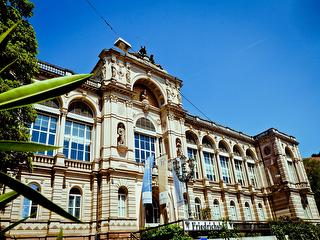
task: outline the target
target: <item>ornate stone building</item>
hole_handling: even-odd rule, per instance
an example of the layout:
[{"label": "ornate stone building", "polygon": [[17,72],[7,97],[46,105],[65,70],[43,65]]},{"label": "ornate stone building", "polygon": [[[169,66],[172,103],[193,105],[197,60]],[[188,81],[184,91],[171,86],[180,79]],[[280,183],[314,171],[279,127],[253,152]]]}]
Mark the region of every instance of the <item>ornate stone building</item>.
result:
[{"label": "ornate stone building", "polygon": [[[202,209],[209,208],[211,213],[211,219],[228,219],[238,221],[264,221],[286,216],[310,220],[319,220],[319,214],[308,181],[299,151],[297,140],[275,129],[270,129],[255,136],[251,136],[189,114],[183,109],[180,91],[183,81],[171,75],[160,66],[154,63],[153,55],[149,57],[144,48],[137,53],[122,52],[114,49],[103,49],[99,56],[99,60],[93,69],[94,76],[81,87],[56,99],[34,105],[38,112],[38,118],[30,127],[31,141],[62,146],[61,150],[35,153],[33,173],[21,172],[21,181],[29,185],[82,220],[84,224],[72,223],[22,197],[17,198],[9,205],[1,216],[1,224],[6,225],[32,213],[37,214],[10,232],[10,236],[56,235],[61,227],[65,234],[85,236],[99,232],[131,232],[146,227],[179,220],[188,216],[188,201],[181,207],[176,206],[172,175],[169,169],[169,203],[165,206],[159,204],[157,159],[165,153],[169,162],[179,154],[195,159],[195,179],[187,184],[192,214],[196,218],[202,218]],[[141,199],[142,180],[144,171],[144,161],[150,155],[154,155],[156,160],[153,170],[153,204],[143,206]],[[39,61],[41,79],[71,74],[74,72]]]}]

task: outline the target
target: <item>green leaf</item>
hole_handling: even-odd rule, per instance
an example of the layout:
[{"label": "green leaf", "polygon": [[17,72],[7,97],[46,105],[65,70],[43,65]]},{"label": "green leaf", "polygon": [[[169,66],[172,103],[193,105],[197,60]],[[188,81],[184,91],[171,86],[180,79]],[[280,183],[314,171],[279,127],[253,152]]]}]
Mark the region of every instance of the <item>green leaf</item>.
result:
[{"label": "green leaf", "polygon": [[43,101],[69,92],[79,86],[87,80],[93,74],[78,74],[74,75],[61,77],[40,81],[19,87],[0,94],[0,110],[7,109],[15,108]]},{"label": "green leaf", "polygon": [[1,230],[0,235],[0,237],[5,235],[5,231],[6,232],[12,229],[16,226],[25,221],[29,218],[35,215],[35,213],[22,219],[12,224],[5,228],[6,229]]},{"label": "green leaf", "polygon": [[20,195],[15,191],[11,191],[9,192],[8,192],[4,194],[0,195],[0,209],[3,209],[6,205],[8,203],[11,201],[12,201]]},{"label": "green leaf", "polygon": [[46,198],[42,194],[28,186],[13,178],[2,172],[0,172],[0,182],[4,184],[25,197],[31,200],[35,203],[40,205],[45,208],[58,214],[70,220],[74,221],[78,223],[82,223],[81,221],[66,211],[62,208]]},{"label": "green leaf", "polygon": [[12,26],[5,32],[0,35],[0,43],[2,43],[5,38],[12,32],[10,31],[13,31],[22,20],[19,21]]},{"label": "green leaf", "polygon": [[31,142],[16,141],[6,140],[0,140],[0,151],[11,151],[28,152],[32,152],[43,151],[54,150],[62,147],[47,145]]}]

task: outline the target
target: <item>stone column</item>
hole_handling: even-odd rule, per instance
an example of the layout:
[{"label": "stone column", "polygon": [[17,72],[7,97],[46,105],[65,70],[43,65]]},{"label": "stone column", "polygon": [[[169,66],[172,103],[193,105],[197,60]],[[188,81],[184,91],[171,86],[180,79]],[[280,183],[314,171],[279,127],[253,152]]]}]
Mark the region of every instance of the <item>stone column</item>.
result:
[{"label": "stone column", "polygon": [[206,170],[205,166],[203,154],[203,146],[201,145],[198,146],[199,157],[200,167],[201,167],[200,171],[202,175],[203,180],[204,179],[207,179],[206,173],[205,168]]},{"label": "stone column", "polygon": [[231,177],[231,183],[235,184],[236,183],[237,183],[236,173],[235,168],[234,157],[233,153],[229,153],[229,155],[231,166],[231,171],[230,171],[232,176]]},{"label": "stone column", "polygon": [[220,182],[224,180],[223,179],[222,174],[220,161],[219,156],[219,151],[220,150],[216,149],[214,156],[216,160],[217,166],[218,176],[217,180]]}]

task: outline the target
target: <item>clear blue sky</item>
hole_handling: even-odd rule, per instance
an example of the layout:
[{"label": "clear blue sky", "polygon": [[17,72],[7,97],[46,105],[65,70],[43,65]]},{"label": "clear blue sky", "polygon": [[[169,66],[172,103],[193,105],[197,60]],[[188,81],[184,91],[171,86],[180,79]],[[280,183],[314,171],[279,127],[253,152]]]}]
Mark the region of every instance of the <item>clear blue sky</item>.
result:
[{"label": "clear blue sky", "polygon": [[[269,128],[274,127],[299,139],[302,157],[320,152],[320,0],[285,0],[227,1],[223,0],[201,1],[124,1],[91,0],[103,17],[107,19],[119,35],[132,44],[133,48],[137,51],[142,44],[168,72],[185,81],[181,92],[214,121],[250,135],[255,135]],[[85,0],[45,1],[35,0],[34,16],[31,20],[37,34],[39,46],[39,59],[64,67],[69,68],[79,73],[90,72],[98,59],[98,55],[103,48],[112,48],[116,37],[93,11]],[[184,107],[193,115],[202,115],[184,100]]]}]

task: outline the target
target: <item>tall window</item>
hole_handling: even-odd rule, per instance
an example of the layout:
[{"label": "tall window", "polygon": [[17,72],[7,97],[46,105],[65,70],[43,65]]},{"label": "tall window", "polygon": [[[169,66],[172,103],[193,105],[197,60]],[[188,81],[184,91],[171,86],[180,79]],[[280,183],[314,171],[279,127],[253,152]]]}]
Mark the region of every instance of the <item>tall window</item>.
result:
[{"label": "tall window", "polygon": [[220,160],[221,170],[223,181],[226,183],[231,183],[231,180],[229,170],[229,158],[224,156],[219,155],[221,156],[219,156]]},{"label": "tall window", "polygon": [[245,202],[245,220],[251,221],[252,220],[252,216],[250,206],[248,202]]},{"label": "tall window", "polygon": [[195,218],[197,219],[201,219],[201,202],[199,198],[195,198]]},{"label": "tall window", "polygon": [[127,213],[126,208],[126,200],[127,196],[126,192],[123,188],[119,188],[118,193],[118,213],[119,217],[126,217]]},{"label": "tall window", "polygon": [[146,223],[160,223],[160,216],[159,207],[157,203],[153,197],[152,202],[152,204],[146,204],[145,210],[146,212]]},{"label": "tall window", "polygon": [[79,189],[77,188],[72,188],[70,191],[69,195],[69,199],[68,212],[74,216],[78,218],[80,218],[81,206],[81,193]]},{"label": "tall window", "polygon": [[243,161],[239,160],[235,159],[234,161],[235,165],[235,173],[237,181],[239,184],[244,185],[243,175],[242,162]]},{"label": "tall window", "polygon": [[194,159],[194,175],[195,179],[199,179],[199,168],[197,156],[197,150],[192,148],[187,147],[189,148],[187,148],[188,154],[188,158],[193,159]]},{"label": "tall window", "polygon": [[155,156],[155,146],[156,138],[151,136],[149,136],[155,134],[155,128],[151,122],[151,121],[145,118],[139,118],[136,123],[136,127],[139,131],[139,129],[143,130],[140,132],[147,132],[147,134],[135,132],[134,136],[135,138],[135,159],[137,163],[144,163],[147,158],[151,155]]},{"label": "tall window", "polygon": [[308,200],[306,196],[301,196],[301,203],[303,208],[304,214],[306,219],[312,219],[312,215],[309,204],[308,205]]},{"label": "tall window", "polygon": [[252,186],[257,187],[257,183],[255,173],[255,164],[251,163],[248,163],[248,175],[250,183]]},{"label": "tall window", "polygon": [[294,164],[292,155],[291,151],[287,148],[285,150],[286,154],[287,164],[288,167],[289,181],[293,183],[297,183],[298,181],[296,171]]},{"label": "tall window", "polygon": [[265,219],[265,217],[263,207],[261,203],[259,203],[258,206],[258,211],[259,219],[260,221],[264,221]]},{"label": "tall window", "polygon": [[233,220],[238,220],[237,213],[237,211],[235,203],[232,199],[230,202],[230,219]]},{"label": "tall window", "polygon": [[217,220],[219,220],[221,217],[219,202],[216,198],[213,203],[213,218]]},{"label": "tall window", "polygon": [[203,152],[204,158],[205,163],[206,175],[209,181],[214,181],[216,180],[215,177],[213,165],[213,154],[208,152]]},{"label": "tall window", "polygon": [[[33,202],[33,201],[26,198],[24,198],[23,202],[22,217],[25,218],[29,216],[32,216],[29,218],[37,218],[38,210],[38,205]],[[32,183],[33,184],[29,184],[29,188],[30,187],[35,190],[39,192],[40,192],[40,188],[38,184]]]},{"label": "tall window", "polygon": [[135,156],[136,162],[140,162],[144,163],[147,158],[151,155],[155,156],[155,138],[137,133],[135,133]]},{"label": "tall window", "polygon": [[[30,127],[31,141],[33,142],[50,145],[54,145],[55,143],[56,130],[57,122],[57,118],[40,114],[39,113],[34,123],[32,123]],[[51,156],[53,155],[53,151],[51,149],[50,151],[36,152],[39,154],[43,154]]]},{"label": "tall window", "polygon": [[90,157],[91,135],[91,126],[90,126],[86,124],[79,123],[68,120],[65,125],[64,146],[63,152],[66,157],[70,159],[85,161],[90,161]]}]

